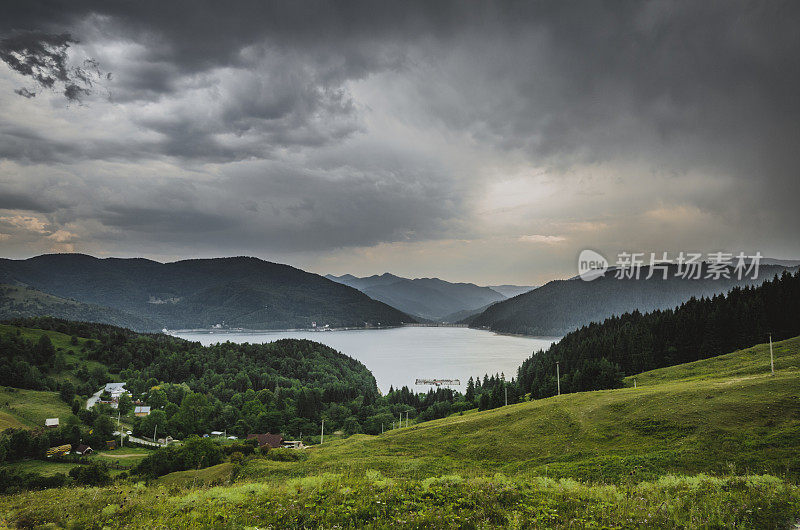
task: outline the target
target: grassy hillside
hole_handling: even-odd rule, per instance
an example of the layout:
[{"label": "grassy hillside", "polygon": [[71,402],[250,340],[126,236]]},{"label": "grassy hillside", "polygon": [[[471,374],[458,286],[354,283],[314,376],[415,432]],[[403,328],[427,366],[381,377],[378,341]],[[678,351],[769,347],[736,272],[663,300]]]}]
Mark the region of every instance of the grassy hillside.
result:
[{"label": "grassy hillside", "polygon": [[387,476],[421,479],[453,472],[465,476],[490,476],[497,472],[520,477],[535,475],[595,480],[650,479],[669,473],[772,473],[798,480],[800,472],[800,337],[776,344],[776,375],[769,375],[769,346],[761,345],[690,365],[688,370],[672,367],[637,376],[637,387],[564,395],[461,416],[454,416],[393,431],[378,437],[358,436],[309,449],[309,460],[296,464],[256,461],[243,471],[244,475],[265,479],[328,472],[357,472],[376,469]]},{"label": "grassy hillside", "polygon": [[[263,527],[373,526],[378,527],[614,527],[647,528],[702,527],[780,528],[800,518],[800,372],[800,337],[775,344],[776,375],[769,374],[769,346],[761,345],[681,367],[671,367],[636,376],[637,387],[564,395],[482,412],[472,412],[396,430],[377,436],[358,435],[305,450],[306,458],[290,463],[255,457],[242,463],[168,475],[149,488],[126,484],[104,489],[62,489],[16,495],[0,499],[0,523],[30,526],[47,523],[139,528],[156,526]],[[224,485],[210,488],[198,482]]]},{"label": "grassy hillside", "polygon": [[[626,386],[632,386],[635,379],[637,386],[660,384],[666,382],[679,380],[686,381],[710,379],[731,378],[754,375],[761,376],[770,371],[770,353],[768,344],[760,344],[753,347],[698,361],[659,369],[632,376],[626,378]],[[773,342],[774,370],[781,372],[796,373],[800,368],[800,339],[794,338],[788,340]]]},{"label": "grassy hillside", "polygon": [[44,419],[58,417],[62,423],[66,421],[68,417],[73,416],[70,407],[61,400],[57,392],[27,390],[5,387],[0,387],[0,431],[10,427],[44,428]]},{"label": "grassy hillside", "polygon": [[[190,260],[162,263],[144,259],[101,259],[79,254],[40,255],[26,260],[0,259],[0,283],[23,285],[62,298],[74,300],[89,305],[106,307],[135,316],[151,323],[134,326],[137,330],[159,330],[163,328],[201,328],[223,323],[231,326],[258,329],[309,327],[313,321],[334,326],[362,326],[366,323],[392,325],[415,321],[411,317],[352,288],[289,266],[247,257]],[[83,315],[70,317],[80,320],[88,320]]]}]

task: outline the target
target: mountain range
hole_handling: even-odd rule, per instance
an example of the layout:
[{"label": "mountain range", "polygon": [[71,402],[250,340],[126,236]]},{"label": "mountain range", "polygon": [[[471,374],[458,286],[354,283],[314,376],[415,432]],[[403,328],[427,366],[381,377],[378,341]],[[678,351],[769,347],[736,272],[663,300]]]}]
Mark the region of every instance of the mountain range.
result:
[{"label": "mountain range", "polygon": [[[489,287],[483,287],[470,283],[452,283],[436,278],[418,278],[412,279],[401,277],[388,273],[366,277],[358,277],[348,274],[340,276],[326,275],[328,279],[356,288],[376,300],[381,301],[409,314],[431,321],[454,322],[480,312],[495,302],[505,300],[508,296]],[[528,287],[504,285],[500,287],[507,292],[524,292]]]},{"label": "mountain range", "polygon": [[589,282],[579,279],[555,280],[529,292],[492,305],[480,314],[465,318],[462,322],[467,323],[472,327],[489,329],[497,332],[546,336],[560,336],[592,322],[601,322],[608,317],[634,311],[646,312],[661,309],[673,308],[693,297],[711,296],[726,292],[736,286],[759,284],[786,270],[797,270],[783,265],[761,265],[756,279],[748,277],[738,280],[733,273],[730,278],[706,279],[707,268],[702,269],[702,279],[685,279],[676,275],[675,265],[671,267],[666,279],[662,279],[660,271],[650,279],[645,279],[649,272],[648,266],[641,269],[641,279],[616,279],[614,271],[607,271],[604,276]]},{"label": "mountain range", "polygon": [[50,254],[23,260],[0,259],[0,284],[6,284],[0,302],[0,318],[46,315],[124,325],[143,331],[165,328],[207,328],[217,324],[253,329],[280,329],[328,325],[332,327],[398,325],[415,319],[350,287],[289,266],[246,257],[186,260],[164,263],[143,259],[100,258],[79,254]]}]

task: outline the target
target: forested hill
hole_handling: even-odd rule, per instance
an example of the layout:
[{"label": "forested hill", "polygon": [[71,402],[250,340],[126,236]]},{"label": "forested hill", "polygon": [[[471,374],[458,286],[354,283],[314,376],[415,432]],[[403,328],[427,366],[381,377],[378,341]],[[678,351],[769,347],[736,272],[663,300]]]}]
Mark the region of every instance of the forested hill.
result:
[{"label": "forested hill", "polygon": [[[26,286],[57,297],[95,306],[104,307],[157,324],[152,328],[135,325],[140,331],[167,328],[203,328],[217,324],[254,329],[272,329],[308,327],[315,321],[321,326],[327,324],[331,326],[397,325],[403,322],[414,322],[413,318],[352,288],[289,266],[247,257],[187,260],[170,263],[161,263],[144,259],[97,258],[78,254],[41,255],[25,260],[0,259],[0,283]],[[95,320],[92,315],[69,314],[70,319]],[[6,318],[23,315],[3,313],[0,317]],[[36,314],[47,315],[46,307]]]},{"label": "forested hill", "polygon": [[620,387],[622,376],[707,358],[767,341],[770,333],[775,341],[800,335],[800,272],[784,274],[760,285],[733,289],[726,295],[717,295],[711,298],[693,298],[673,310],[660,310],[645,314],[636,311],[607,319],[601,324],[594,323],[568,334],[546,351],[537,353],[523,363],[518,372],[518,382],[522,391],[538,398],[556,395],[556,361],[560,363],[561,393]]},{"label": "forested hill", "polygon": [[[327,346],[308,340],[285,339],[266,344],[236,344],[227,342],[209,346],[162,334],[142,334],[108,325],[40,317],[14,320],[0,325],[0,386],[37,390],[58,390],[61,397],[87,425],[93,424],[95,414],[83,409],[84,400],[109,381],[124,381],[133,398],[142,400],[154,410],[148,417],[133,419],[133,432],[138,435],[157,432],[180,438],[219,429],[244,438],[247,434],[270,432],[295,437],[316,435],[324,418],[326,431],[334,432],[378,434],[404,413],[417,422],[438,418],[475,407],[452,389],[441,388],[417,395],[405,387],[381,396],[373,375],[362,363]],[[473,400],[484,403],[483,393],[494,392],[492,404],[499,402],[499,377],[473,388]],[[510,400],[517,395],[511,389]]]},{"label": "forested hill", "polygon": [[[684,279],[675,275],[677,267],[671,266],[666,281],[657,270],[652,279],[646,280],[650,268],[642,268],[641,279],[616,279],[611,271],[605,276],[589,282],[578,279],[552,281],[532,291],[492,305],[481,314],[464,320],[473,327],[487,328],[497,332],[545,336],[559,336],[592,322],[601,322],[606,318],[635,310],[646,312],[661,309],[673,308],[692,297],[712,296],[727,291],[736,286],[758,284],[786,270],[785,266],[761,265],[757,279],[745,278],[738,281],[733,273],[730,278],[710,279]],[[703,268],[702,276],[706,275],[707,269]]]},{"label": "forested hill", "polygon": [[149,318],[143,318],[119,310],[92,304],[88,304],[59,297],[20,285],[14,285],[0,284],[0,319],[12,319],[41,316],[45,315],[68,320],[79,320],[113,325],[132,329],[145,330],[161,329],[155,321]]},{"label": "forested hill", "polygon": [[147,419],[146,428],[137,424],[137,430],[152,430],[156,421],[160,432],[179,437],[216,429],[229,431],[241,436],[254,432],[280,432],[294,435],[317,432],[320,415],[328,413],[332,419],[327,423],[332,429],[343,428],[358,432],[371,404],[381,396],[374,377],[362,363],[327,346],[307,340],[286,339],[267,344],[243,344],[223,343],[206,347],[195,342],[160,334],[145,335],[106,325],[65,321],[51,318],[18,319],[0,327],[0,385],[43,390],[64,390],[65,381],[78,381],[70,393],[86,397],[111,380],[122,380],[134,398],[141,398],[156,411]]}]

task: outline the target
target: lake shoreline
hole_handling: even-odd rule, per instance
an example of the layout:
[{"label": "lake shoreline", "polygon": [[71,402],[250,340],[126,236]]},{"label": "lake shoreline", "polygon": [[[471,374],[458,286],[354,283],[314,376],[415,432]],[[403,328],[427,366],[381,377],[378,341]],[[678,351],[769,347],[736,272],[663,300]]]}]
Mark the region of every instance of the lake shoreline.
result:
[{"label": "lake shoreline", "polygon": [[350,329],[346,332],[333,333],[303,330],[294,331],[261,330],[254,332],[241,332],[229,330],[203,330],[198,332],[174,333],[178,337],[205,345],[229,341],[235,343],[266,343],[284,339],[308,340],[324,344],[362,363],[372,372],[383,394],[392,386],[398,388],[405,386],[423,391],[426,387],[414,384],[419,379],[459,379],[462,386],[472,377],[504,373],[508,377],[515,377],[521,364],[541,349],[546,349],[557,339],[505,335],[486,330],[457,327],[408,327]]}]

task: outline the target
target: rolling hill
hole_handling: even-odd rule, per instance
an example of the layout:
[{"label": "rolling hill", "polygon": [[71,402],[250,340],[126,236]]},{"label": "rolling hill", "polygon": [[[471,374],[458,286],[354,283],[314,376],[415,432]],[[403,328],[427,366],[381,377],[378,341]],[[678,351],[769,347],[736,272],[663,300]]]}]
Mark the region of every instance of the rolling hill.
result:
[{"label": "rolling hill", "polygon": [[480,314],[465,320],[471,327],[486,328],[498,332],[544,336],[561,336],[575,329],[593,322],[602,322],[605,318],[633,311],[647,312],[659,309],[673,308],[692,297],[711,296],[728,291],[733,287],[758,284],[783,272],[787,268],[780,265],[765,265],[760,268],[757,279],[744,278],[738,281],[734,276],[729,279],[685,279],[674,276],[674,267],[665,281],[657,274],[647,281],[648,267],[642,268],[642,279],[616,279],[611,272],[591,282],[576,279],[552,281],[532,291],[492,305]]},{"label": "rolling hill", "polygon": [[628,378],[626,388],[557,396],[481,412],[470,412],[372,436],[360,435],[311,447],[295,459],[264,456],[193,471],[178,472],[149,487],[122,482],[111,488],[63,488],[0,497],[0,522],[11,525],[101,526],[135,528],[158,526],[273,527],[479,527],[782,528],[800,518],[800,491],[795,482],[800,475],[800,338],[775,343],[776,374],[769,375],[769,346],[764,344],[718,357],[638,375],[639,386]]},{"label": "rolling hill", "polygon": [[[98,258],[77,254],[52,254],[21,260],[0,259],[0,283],[26,287],[57,298],[48,298],[29,290],[18,290],[15,295],[26,295],[25,316],[47,315],[69,309],[69,318],[104,322],[113,319],[130,319],[127,323],[137,330],[151,330],[165,328],[206,328],[216,324],[253,329],[272,329],[310,327],[312,322],[333,326],[397,325],[403,322],[414,322],[413,318],[352,288],[289,266],[246,257],[188,260],[164,263],[143,259]],[[97,314],[103,307],[111,310],[104,321]],[[67,299],[83,305],[75,305],[57,299]]]},{"label": "rolling hill", "polygon": [[372,298],[384,302],[405,312],[428,320],[447,321],[456,313],[474,311],[506,298],[503,294],[497,292],[488,287],[482,287],[469,283],[452,283],[436,278],[421,278],[411,279],[399,277],[388,273],[360,278],[350,275],[337,276],[327,275],[328,279],[351,286],[363,292]]}]

